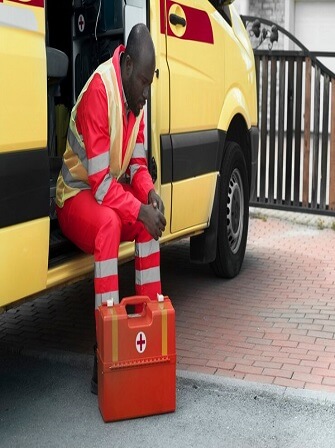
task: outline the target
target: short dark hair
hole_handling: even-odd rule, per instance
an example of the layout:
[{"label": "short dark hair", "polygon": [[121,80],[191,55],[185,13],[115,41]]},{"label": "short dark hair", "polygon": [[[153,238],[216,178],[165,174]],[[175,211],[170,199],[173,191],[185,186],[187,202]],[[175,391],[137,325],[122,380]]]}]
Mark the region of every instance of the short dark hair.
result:
[{"label": "short dark hair", "polygon": [[152,50],[154,55],[154,48],[152,40],[148,29],[145,24],[139,23],[134,26],[131,30],[128,37],[126,47],[125,53],[129,55],[134,62],[138,62],[138,61],[143,50],[148,51]]}]

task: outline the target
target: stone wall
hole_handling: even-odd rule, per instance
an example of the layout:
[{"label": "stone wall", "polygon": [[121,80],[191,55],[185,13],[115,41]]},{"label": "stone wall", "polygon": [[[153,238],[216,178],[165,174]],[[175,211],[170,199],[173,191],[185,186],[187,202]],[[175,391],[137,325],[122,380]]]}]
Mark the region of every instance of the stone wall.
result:
[{"label": "stone wall", "polygon": [[279,25],[284,26],[285,22],[285,0],[249,0],[249,7],[250,15],[258,16],[272,21],[279,24]]},{"label": "stone wall", "polygon": [[[285,28],[285,0],[249,0],[249,15],[263,18],[271,21]],[[284,37],[279,32],[279,38],[278,43],[274,43],[273,49],[282,49],[284,44]],[[267,40],[260,48],[266,48],[268,44]],[[255,40],[251,38],[252,44],[255,48]],[[262,24],[262,29],[264,26]]]}]

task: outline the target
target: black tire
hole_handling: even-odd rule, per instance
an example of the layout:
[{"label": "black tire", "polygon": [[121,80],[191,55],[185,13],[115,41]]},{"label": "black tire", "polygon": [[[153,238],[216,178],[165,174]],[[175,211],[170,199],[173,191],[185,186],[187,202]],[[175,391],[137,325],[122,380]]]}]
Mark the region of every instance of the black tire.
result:
[{"label": "black tire", "polygon": [[247,240],[249,217],[249,190],[248,175],[246,165],[245,158],[240,146],[234,142],[227,142],[225,153],[220,174],[220,183],[219,216],[216,259],[210,264],[214,272],[218,277],[229,278],[235,277],[240,271],[244,258]]}]

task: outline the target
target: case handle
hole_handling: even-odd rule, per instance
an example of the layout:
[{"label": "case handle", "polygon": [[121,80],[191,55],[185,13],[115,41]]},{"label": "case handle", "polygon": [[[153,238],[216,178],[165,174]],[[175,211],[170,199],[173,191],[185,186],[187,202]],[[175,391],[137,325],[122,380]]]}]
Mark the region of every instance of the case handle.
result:
[{"label": "case handle", "polygon": [[130,297],[126,297],[121,300],[120,305],[124,306],[131,305],[136,305],[141,304],[148,303],[152,302],[150,298],[147,296],[128,296]]}]

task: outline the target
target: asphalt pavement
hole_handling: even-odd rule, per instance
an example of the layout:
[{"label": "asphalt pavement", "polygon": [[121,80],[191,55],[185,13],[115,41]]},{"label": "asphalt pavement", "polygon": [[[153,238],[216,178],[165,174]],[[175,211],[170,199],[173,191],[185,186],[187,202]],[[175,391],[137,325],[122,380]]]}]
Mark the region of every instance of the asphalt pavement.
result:
[{"label": "asphalt pavement", "polygon": [[28,357],[21,354],[7,354],[1,354],[0,376],[0,420],[1,448],[51,448],[78,447],[87,448],[162,447],[252,448],[322,448],[332,448],[335,444],[335,397],[327,393],[296,390],[272,385],[259,385],[245,381],[195,373],[177,371],[177,410],[173,413],[104,424],[97,403],[97,397],[91,394],[88,387],[91,371],[87,358],[79,356],[60,362],[44,358]]}]

